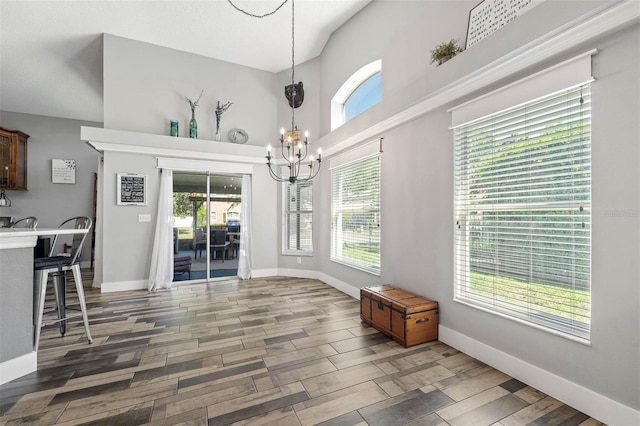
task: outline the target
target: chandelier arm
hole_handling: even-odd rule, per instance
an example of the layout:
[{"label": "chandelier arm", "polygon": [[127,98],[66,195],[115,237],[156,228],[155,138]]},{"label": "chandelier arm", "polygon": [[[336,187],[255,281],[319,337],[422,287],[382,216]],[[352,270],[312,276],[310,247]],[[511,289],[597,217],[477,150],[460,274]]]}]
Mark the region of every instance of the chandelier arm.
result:
[{"label": "chandelier arm", "polygon": [[297,179],[297,175],[298,177],[300,173],[300,170],[302,162],[301,158],[299,157],[296,163],[295,175]]},{"label": "chandelier arm", "polygon": [[[288,156],[285,156],[284,147],[284,143],[281,143],[281,154],[282,158],[288,162],[290,165],[291,161]],[[287,155],[291,154],[290,153],[290,148],[288,143],[287,145]]]},{"label": "chandelier arm", "polygon": [[308,152],[308,143],[306,141],[302,144],[304,144],[304,154],[301,158],[301,161],[303,161],[307,158]]},{"label": "chandelier arm", "polygon": [[288,0],[285,0],[271,12],[268,12],[262,15],[257,15],[246,11],[240,8],[234,4],[231,0],[227,0],[230,5],[235,9],[240,12],[251,17],[258,18],[262,18],[273,15],[274,14],[287,3]]},{"label": "chandelier arm", "polygon": [[267,164],[269,169],[270,174],[273,179],[279,182],[284,182],[289,180],[287,179],[285,179],[275,173],[272,169],[271,164]]},{"label": "chandelier arm", "polygon": [[[318,167],[316,168],[313,166],[313,162],[310,166],[310,170],[309,177],[304,180],[304,181],[308,181],[313,179],[316,177],[320,170],[320,162],[318,162]],[[312,171],[315,169],[315,172]]]}]

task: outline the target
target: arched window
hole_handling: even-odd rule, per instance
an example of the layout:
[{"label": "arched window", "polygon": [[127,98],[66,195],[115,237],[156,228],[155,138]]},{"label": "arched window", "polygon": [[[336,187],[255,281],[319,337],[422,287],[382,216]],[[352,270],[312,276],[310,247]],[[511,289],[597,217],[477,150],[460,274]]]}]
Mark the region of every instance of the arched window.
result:
[{"label": "arched window", "polygon": [[331,103],[331,130],[335,129],[356,116],[360,114],[381,101],[381,60],[377,60],[363,67],[354,73],[341,87],[334,96]]}]

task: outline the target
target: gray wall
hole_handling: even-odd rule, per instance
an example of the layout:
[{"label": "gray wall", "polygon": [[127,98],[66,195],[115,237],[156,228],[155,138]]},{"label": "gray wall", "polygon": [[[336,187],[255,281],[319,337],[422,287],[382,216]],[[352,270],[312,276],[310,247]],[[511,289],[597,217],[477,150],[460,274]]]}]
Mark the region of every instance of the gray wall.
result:
[{"label": "gray wall", "polygon": [[[235,102],[222,116],[223,139],[229,129],[237,126],[249,132],[249,145],[266,145],[273,142],[279,134],[276,125],[276,74],[136,41],[105,34],[104,47],[105,128],[155,134],[168,134],[169,120],[177,118],[180,122],[180,135],[184,137],[191,111],[183,96],[197,98],[202,88],[205,92],[196,111],[199,139],[213,139],[215,123],[213,112],[216,100]],[[106,152],[104,159],[103,262],[102,277],[97,278],[99,283],[113,283],[140,282],[148,278],[155,225],[160,175],[153,155]],[[268,178],[266,168],[260,165],[255,167],[253,183],[253,269],[273,269],[277,263],[277,245],[279,230],[275,227],[277,211],[277,185]],[[147,175],[147,206],[116,206],[116,173],[137,173]],[[152,220],[148,223],[137,222],[140,213],[151,214]]]},{"label": "gray wall", "polygon": [[[153,245],[160,178],[160,171],[156,167],[156,157],[152,155],[106,152],[104,157],[103,236],[102,248],[103,258],[102,276],[96,280],[100,283],[111,283],[140,282],[148,279],[151,253]],[[252,223],[253,235],[253,269],[273,269],[277,261],[276,244],[279,232],[273,225],[276,221],[277,186],[268,176],[265,168],[260,165],[255,167],[252,185],[253,218]],[[134,173],[147,175],[147,206],[124,206],[116,204],[116,189],[117,173]],[[151,214],[151,222],[142,223],[138,222],[138,214]]]},{"label": "gray wall", "polygon": [[[30,135],[28,142],[28,191],[6,191],[12,202],[12,207],[2,209],[0,215],[17,217],[36,216],[39,222],[38,228],[56,228],[66,219],[76,216],[84,216],[93,217],[94,185],[94,175],[97,171],[100,155],[83,141],[80,140],[80,126],[102,127],[101,123],[74,120],[4,111],[0,112],[0,125],[7,128],[20,130]],[[52,158],[61,159],[74,159],[76,163],[76,184],[54,184],[51,180],[51,162]],[[83,249],[82,263],[90,261],[90,235]]]},{"label": "gray wall", "polygon": [[203,89],[203,94],[195,113],[198,124],[198,139],[213,140],[215,131],[215,118],[214,111],[217,101],[235,103],[221,116],[222,140],[228,140],[227,133],[233,128],[242,128],[250,134],[248,144],[267,145],[278,135],[274,127],[276,120],[276,96],[273,90],[276,75],[272,73],[159,46],[105,34],[104,39],[104,128],[168,135],[170,120],[179,120],[180,136],[188,138],[188,122],[191,116],[191,110],[185,96],[195,101]]},{"label": "gray wall", "polygon": [[[330,172],[325,168],[314,185],[314,229],[318,238],[314,255],[318,271],[357,287],[385,283],[394,284],[440,301],[441,325],[636,409],[640,408],[640,372],[639,283],[640,233],[638,215],[640,205],[639,98],[640,89],[639,52],[640,30],[636,27],[577,46],[567,56],[598,48],[600,52],[593,58],[593,168],[592,345],[587,346],[453,302],[453,148],[448,105],[400,127],[384,133],[384,151],[382,163],[382,277],[377,277],[329,261],[330,225]],[[441,41],[459,37],[464,40],[469,8],[478,2],[401,2],[373,2],[332,36],[321,57],[322,104],[321,129],[325,134],[321,142],[329,147],[403,109],[442,87],[605,3],[601,1],[553,1],[543,3],[441,67],[428,64],[428,50]],[[383,102],[329,135],[329,101],[344,80],[360,67],[382,57],[383,81]],[[403,26],[386,26],[391,16]],[[549,58],[549,66],[563,58]]]}]

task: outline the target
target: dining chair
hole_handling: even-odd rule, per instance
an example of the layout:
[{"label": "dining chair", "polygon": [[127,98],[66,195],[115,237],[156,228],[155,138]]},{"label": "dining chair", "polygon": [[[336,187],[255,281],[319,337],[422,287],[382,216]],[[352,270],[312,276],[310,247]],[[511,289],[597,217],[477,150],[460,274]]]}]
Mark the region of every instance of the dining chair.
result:
[{"label": "dining chair", "polygon": [[225,257],[228,257],[228,250],[231,243],[227,239],[227,233],[226,229],[216,229],[211,231],[210,243],[210,248],[212,257],[212,261],[216,259],[216,252],[219,250],[221,253],[222,262],[224,263]]},{"label": "dining chair", "polygon": [[194,260],[196,256],[201,257],[203,250],[206,250],[206,245],[207,241],[206,239],[206,235],[203,229],[197,228],[194,235]]},{"label": "dining chair", "polygon": [[10,224],[11,229],[12,228],[21,228],[19,227],[30,229],[36,229],[38,223],[38,219],[36,217],[30,216],[32,217],[26,217],[15,221]]},{"label": "dining chair", "polygon": [[[54,254],[60,235],[56,234],[53,239],[48,257],[34,259],[34,290],[35,294],[34,301],[34,310],[35,336],[34,349],[38,349],[41,329],[43,324],[44,309],[48,278],[51,273],[53,283],[58,319],[50,323],[59,323],[61,336],[65,336],[67,320],[80,315],[67,316],[66,295],[66,271],[72,270],[81,313],[88,341],[92,344],[92,338],[90,332],[80,268],[79,259],[85,239],[89,231],[82,233],[75,233],[71,235],[72,241],[70,253]],[[68,219],[60,225],[58,229],[67,229],[72,227],[76,229],[89,230],[92,225],[92,219],[81,216]]]}]

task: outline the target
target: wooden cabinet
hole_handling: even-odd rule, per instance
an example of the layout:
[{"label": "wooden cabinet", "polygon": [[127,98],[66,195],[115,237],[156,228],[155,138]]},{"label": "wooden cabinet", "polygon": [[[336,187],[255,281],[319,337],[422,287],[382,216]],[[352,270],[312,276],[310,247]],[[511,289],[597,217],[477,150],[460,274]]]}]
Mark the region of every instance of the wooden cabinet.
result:
[{"label": "wooden cabinet", "polygon": [[4,189],[27,190],[27,141],[30,136],[18,130],[11,130],[0,127],[0,188]]}]

